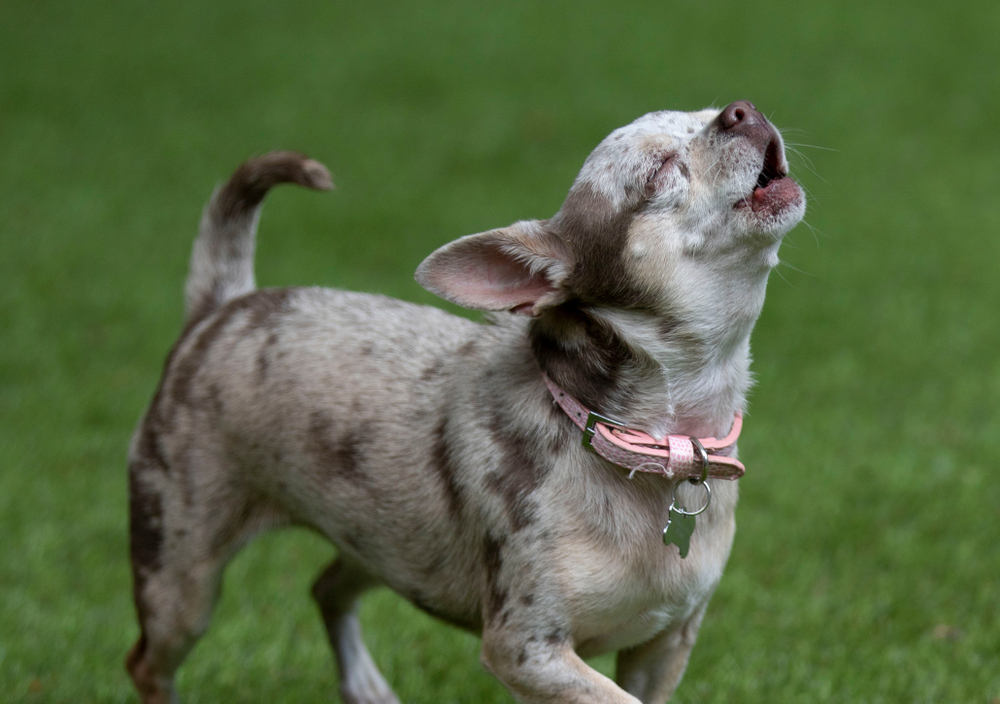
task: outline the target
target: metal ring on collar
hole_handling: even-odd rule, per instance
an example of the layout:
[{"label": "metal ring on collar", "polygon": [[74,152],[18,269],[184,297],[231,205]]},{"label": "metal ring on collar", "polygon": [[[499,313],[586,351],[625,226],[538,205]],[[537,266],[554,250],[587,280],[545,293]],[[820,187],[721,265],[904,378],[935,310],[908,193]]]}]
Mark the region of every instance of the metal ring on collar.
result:
[{"label": "metal ring on collar", "polygon": [[711,487],[706,483],[702,483],[699,485],[704,487],[706,491],[706,499],[704,505],[699,509],[695,511],[689,511],[678,506],[676,500],[676,488],[680,482],[674,484],[671,497],[671,509],[682,515],[691,516],[695,516],[701,514],[707,509],[711,502]]},{"label": "metal ring on collar", "polygon": [[689,435],[689,439],[699,455],[702,465],[702,473],[700,479],[688,479],[693,483],[704,483],[708,475],[709,461],[708,453],[699,439]]}]

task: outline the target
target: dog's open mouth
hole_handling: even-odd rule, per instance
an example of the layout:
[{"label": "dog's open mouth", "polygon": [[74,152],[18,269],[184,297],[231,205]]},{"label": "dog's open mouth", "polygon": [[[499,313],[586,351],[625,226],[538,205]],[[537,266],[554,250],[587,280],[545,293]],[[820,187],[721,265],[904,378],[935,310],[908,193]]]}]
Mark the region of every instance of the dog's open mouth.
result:
[{"label": "dog's open mouth", "polygon": [[796,200],[800,195],[799,187],[793,180],[787,177],[787,170],[781,157],[781,149],[779,139],[772,138],[765,149],[763,165],[757,178],[755,186],[750,194],[736,203],[735,208],[740,209],[747,208],[754,212],[769,211],[775,214]]}]

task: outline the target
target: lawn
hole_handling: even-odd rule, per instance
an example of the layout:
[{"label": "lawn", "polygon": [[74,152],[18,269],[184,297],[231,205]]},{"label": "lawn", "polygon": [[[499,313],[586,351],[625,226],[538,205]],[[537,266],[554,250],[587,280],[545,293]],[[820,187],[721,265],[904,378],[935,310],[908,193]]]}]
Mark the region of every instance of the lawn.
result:
[{"label": "lawn", "polygon": [[[303,150],[330,166],[339,190],[323,195],[286,188],[270,196],[261,226],[257,268],[260,285],[321,284],[383,293],[436,304],[411,278],[423,255],[454,237],[555,212],[588,151],[611,130],[652,109],[694,109],[750,98],[787,133],[794,173],[811,193],[807,221],[788,236],[753,343],[758,381],[740,447],[746,465],[734,552],[675,700],[687,704],[718,702],[1000,702],[1000,415],[1000,143],[992,121],[1000,112],[1000,4],[981,0],[951,5],[781,2],[767,7],[736,3],[455,3],[205,2],[131,3],[6,0],[0,6],[0,702],[136,702],[121,661],[136,634],[127,559],[125,447],[182,321],[181,289],[201,206],[214,185],[248,155],[280,147]],[[336,674],[307,586],[334,550],[313,536],[291,531],[263,537],[232,563],[213,627],[182,669],[178,686],[185,702],[316,702],[336,700]],[[477,639],[433,621],[388,592],[368,596],[362,614],[373,654],[404,703],[510,702],[509,694],[479,666]]]}]

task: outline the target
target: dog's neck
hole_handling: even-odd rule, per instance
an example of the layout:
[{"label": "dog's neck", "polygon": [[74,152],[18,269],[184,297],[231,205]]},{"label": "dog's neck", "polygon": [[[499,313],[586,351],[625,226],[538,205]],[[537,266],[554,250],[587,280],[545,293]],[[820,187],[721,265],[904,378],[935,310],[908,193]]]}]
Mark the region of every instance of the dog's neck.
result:
[{"label": "dog's neck", "polygon": [[534,320],[529,330],[533,351],[542,370],[591,409],[645,431],[657,438],[670,434],[722,437],[729,430],[735,410],[743,410],[751,383],[749,338],[763,304],[768,274],[776,261],[777,242],[748,258],[746,252],[720,257],[686,257],[671,274],[667,288],[668,313],[631,309],[592,307],[574,300]]}]

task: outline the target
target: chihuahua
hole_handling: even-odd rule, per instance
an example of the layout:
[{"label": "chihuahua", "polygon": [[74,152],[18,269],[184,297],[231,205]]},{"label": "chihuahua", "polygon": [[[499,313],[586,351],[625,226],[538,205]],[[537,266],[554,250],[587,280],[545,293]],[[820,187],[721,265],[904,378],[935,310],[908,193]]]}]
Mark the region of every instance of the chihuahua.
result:
[{"label": "chihuahua", "polygon": [[[751,103],[739,100],[720,110],[651,113],[611,133],[588,157],[559,211],[548,220],[530,220],[452,241],[431,254],[417,269],[417,282],[450,302],[493,313],[485,324],[381,296],[317,288],[255,289],[253,258],[260,205],[270,187],[287,181],[318,190],[333,187],[325,167],[299,154],[281,151],[247,161],[212,197],[203,214],[186,285],[186,325],[167,360],[159,386],[133,437],[129,452],[131,556],[140,636],[125,661],[144,704],[175,702],[175,670],[208,626],[225,565],[255,534],[278,525],[306,526],[330,539],[339,552],[312,587],[337,660],[341,696],[347,704],[399,704],[363,644],[356,606],[363,591],[384,584],[433,616],[482,636],[481,661],[521,703],[657,703],[667,701],[681,678],[707,606],[734,541],[738,472],[715,471],[736,466],[734,442],[707,444],[736,430],[751,382],[749,340],[783,236],[805,215],[805,197],[789,173],[781,135]],[[582,658],[617,651],[615,681],[590,668]]]}]

